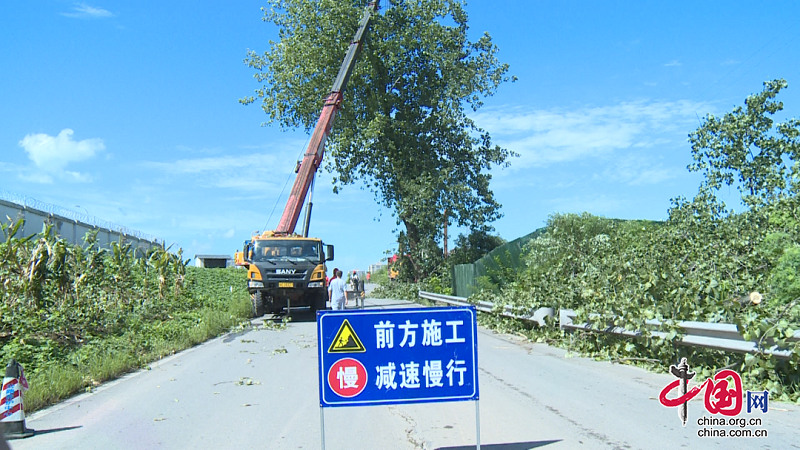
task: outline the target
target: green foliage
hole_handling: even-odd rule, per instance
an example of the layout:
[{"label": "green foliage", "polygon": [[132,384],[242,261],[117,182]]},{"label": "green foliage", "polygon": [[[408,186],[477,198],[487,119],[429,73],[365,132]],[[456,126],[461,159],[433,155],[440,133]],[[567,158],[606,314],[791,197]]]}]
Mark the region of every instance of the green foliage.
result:
[{"label": "green foliage", "polygon": [[[635,360],[640,364],[661,370],[686,355],[705,377],[720,367],[729,366],[741,371],[750,385],[767,387],[780,398],[788,401],[797,397],[797,362],[780,362],[764,355],[746,356],[674,345],[681,333],[673,323],[683,320],[737,323],[746,338],[759,341],[765,348],[774,344],[788,348],[794,347],[787,339],[797,327],[797,321],[788,313],[795,305],[775,297],[792,298],[795,269],[800,262],[796,251],[788,248],[779,261],[774,252],[762,251],[767,229],[759,230],[768,222],[756,213],[720,216],[719,205],[701,195],[691,202],[676,200],[666,223],[612,220],[585,214],[552,215],[545,234],[528,243],[525,254],[527,265],[512,282],[504,284],[500,292],[485,290],[469,299],[491,301],[500,307],[511,306],[521,313],[529,313],[540,307],[571,308],[578,312],[578,321],[587,321],[597,328],[616,326],[632,330],[646,330],[645,320],[655,318],[662,320],[669,335],[667,340],[645,337],[634,339],[584,332],[563,334],[555,324],[541,329],[524,329],[505,318],[485,319],[486,323],[506,332],[521,333],[534,340],[562,346],[572,351],[620,361]],[[764,289],[768,275],[773,286],[784,286],[781,296],[771,289],[769,303],[742,306],[740,299],[751,292]]]},{"label": "green foliage", "polygon": [[[646,330],[645,321],[654,318],[663,321],[670,338],[665,340],[645,337],[635,339],[588,333],[558,336],[555,326],[530,333],[532,337],[565,346],[571,350],[611,359],[625,360],[633,358],[658,361],[657,367],[663,368],[685,356],[709,375],[713,369],[730,365],[744,374],[748,384],[767,387],[784,401],[798,397],[797,361],[781,362],[765,355],[743,356],[674,345],[681,332],[674,324],[682,320],[736,323],[746,338],[757,341],[765,348],[774,344],[791,349],[796,345],[787,340],[799,326],[796,310],[800,289],[796,276],[800,267],[800,251],[794,243],[782,250],[790,236],[770,227],[765,208],[734,215],[705,190],[691,201],[675,199],[667,222],[620,221],[584,214],[552,215],[549,220],[546,233],[527,244],[525,253],[526,267],[498,293],[487,290],[472,297],[529,312],[543,306],[576,309],[579,321],[588,321],[598,328],[617,326],[632,330]],[[749,294],[761,291],[769,301],[751,305]]]},{"label": "green foliage", "polygon": [[417,301],[419,298],[418,294],[420,289],[419,283],[414,283],[398,281],[396,282],[388,282],[377,287],[370,292],[369,298],[395,299],[413,301]]},{"label": "green foliage", "polygon": [[[441,261],[439,246],[445,214],[458,225],[481,230],[502,214],[489,186],[492,166],[505,166],[513,153],[493,144],[489,133],[479,128],[466,114],[465,108],[479,109],[484,97],[493,95],[502,83],[515,79],[507,75],[508,66],[497,59],[498,50],[487,32],[474,41],[468,39],[468,17],[462,0],[436,1],[432,0],[388,1],[381,5],[381,13],[373,16],[374,24],[347,87],[343,105],[329,139],[330,155],[325,167],[334,174],[334,191],[362,179],[374,194],[378,202],[393,212],[404,231],[399,237],[400,253],[408,258],[409,281],[427,277]],[[316,123],[321,102],[328,92],[368,1],[300,0],[270,0],[262,19],[278,26],[280,42],[271,42],[263,55],[250,50],[244,63],[256,70],[256,79],[263,84],[254,95],[241,100],[245,105],[260,100],[264,112],[281,126],[310,128]]]},{"label": "green foliage", "polygon": [[[522,256],[525,245],[531,240],[543,234],[546,229],[540,228],[533,232],[508,242],[504,242],[491,250],[480,258],[469,264],[458,264],[452,266],[453,288],[457,296],[469,296],[476,291],[487,290],[498,292],[501,286],[514,282],[518,270],[523,267],[524,263]],[[500,244],[501,238],[484,235],[490,239],[489,244]]]},{"label": "green foliage", "polygon": [[794,307],[800,300],[800,247],[795,245],[786,249],[783,253],[775,266],[770,273],[768,283],[771,295],[770,299],[767,303],[770,309],[779,310],[787,309],[784,318],[793,323],[800,323],[800,310]]},{"label": "green foliage", "polygon": [[473,230],[467,235],[461,234],[456,238],[454,247],[447,260],[450,265],[465,264],[470,264],[475,262],[494,249],[507,242],[500,236],[492,235],[485,230]]},{"label": "green foliage", "polygon": [[419,282],[400,281],[392,281],[387,278],[378,278],[380,284],[369,294],[370,298],[385,298],[406,300],[416,302],[420,302],[419,291],[425,291],[448,295],[452,295],[452,274],[450,269],[446,264],[441,264],[425,279]]},{"label": "green foliage", "polygon": [[398,246],[400,255],[393,268],[399,272],[398,279],[409,282],[417,281],[430,275],[443,262],[443,252],[433,235],[438,232],[435,225],[429,228],[433,234],[423,234],[419,233],[419,228],[411,228],[412,233],[401,231],[398,236]]},{"label": "green foliage", "polygon": [[745,102],[746,108],[739,107],[719,118],[708,115],[699,129],[689,135],[695,163],[688,167],[693,171],[702,171],[706,178],[704,185],[717,191],[724,184],[729,186],[735,183],[741,192],[743,201],[750,207],[771,203],[788,195],[797,176],[797,166],[788,166],[800,160],[800,120],[792,119],[775,125],[772,116],[783,110],[783,103],[774,100],[780,91],[788,86],[787,80],[779,79],[764,83],[763,91],[748,97]]},{"label": "green foliage", "polygon": [[428,292],[438,293],[439,294],[452,295],[452,271],[447,264],[442,264],[436,268],[433,273],[421,282],[419,289]]},{"label": "green foliage", "polygon": [[31,389],[26,395],[26,406],[33,410],[141,366],[147,362],[207,340],[250,316],[249,298],[245,286],[245,273],[234,269],[210,270],[187,267],[180,250],[174,254],[160,247],[143,252],[127,243],[112,243],[107,250],[96,247],[96,234],[87,234],[84,246],[71,245],[53,233],[48,225],[42,233],[24,238],[15,237],[23,222],[0,223],[5,239],[0,245],[0,256],[4,262],[0,267],[0,361],[18,360],[25,367],[31,382]]},{"label": "green foliage", "polygon": [[491,264],[487,261],[482,261],[487,275],[477,276],[476,283],[479,290],[486,290],[498,292],[501,286],[507,285],[511,283],[515,280],[518,267],[512,264],[512,257],[510,249],[506,249],[500,254],[490,255]]},{"label": "green foliage", "polygon": [[[599,329],[615,326],[631,330],[647,330],[646,319],[660,319],[668,339],[651,338],[647,335],[634,339],[590,332],[562,333],[554,326],[527,330],[505,318],[483,318],[486,324],[596,357],[637,363],[662,370],[686,356],[705,378],[723,366],[739,370],[750,389],[770,389],[771,398],[796,402],[800,396],[800,347],[791,338],[800,325],[800,199],[797,194],[799,123],[795,118],[774,126],[771,117],[784,107],[773,99],[787,83],[778,80],[765,83],[765,91],[747,98],[746,109],[738,108],[719,119],[710,115],[690,138],[695,163],[689,169],[703,172],[707,176],[694,199],[674,198],[666,222],[620,221],[584,214],[551,215],[545,233],[527,243],[524,254],[525,268],[499,284],[483,279],[484,290],[470,299],[491,301],[501,308],[507,307],[529,312],[543,306],[575,309],[579,320]],[[761,353],[743,355],[676,345],[682,331],[675,324],[682,320],[735,323],[744,337],[764,349],[774,346],[795,351],[790,360],[780,360]],[[726,185],[736,184],[750,209],[737,215],[718,200],[714,192]]]},{"label": "green foliage", "polygon": [[382,268],[377,271],[370,274],[370,283],[380,284],[381,285],[385,284],[389,282],[388,275],[388,268]]}]

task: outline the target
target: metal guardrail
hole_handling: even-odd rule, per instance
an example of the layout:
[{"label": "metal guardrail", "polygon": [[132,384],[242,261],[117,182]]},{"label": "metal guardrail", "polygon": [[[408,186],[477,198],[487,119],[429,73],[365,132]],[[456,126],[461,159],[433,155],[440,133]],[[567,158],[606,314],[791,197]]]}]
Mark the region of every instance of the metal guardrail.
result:
[{"label": "metal guardrail", "polygon": [[[760,347],[758,342],[745,340],[739,331],[736,325],[724,323],[711,323],[691,321],[682,321],[674,324],[685,333],[676,340],[676,344],[741,353],[762,353],[785,359],[791,358],[793,350],[780,348],[776,346]],[[562,329],[582,330],[633,337],[643,336],[643,331],[633,331],[618,327],[610,327],[603,329],[593,329],[590,323],[574,324],[576,313],[572,310],[559,310],[559,324]],[[649,320],[645,322],[651,336],[664,339],[668,333],[657,330],[664,324],[657,320]],[[790,341],[795,342],[800,340],[800,331],[796,331]]]},{"label": "metal guardrail", "polygon": [[[479,301],[475,303],[467,302],[466,298],[420,291],[419,296],[426,299],[456,306],[466,306],[473,305],[480,311],[490,313],[495,313],[494,304],[489,302]],[[501,315],[507,317],[535,322],[540,326],[545,326],[545,317],[554,318],[554,308],[541,308],[535,311],[530,315],[519,314],[514,312],[513,308],[507,305]]]},{"label": "metal guardrail", "polygon": [[[676,340],[676,344],[740,353],[748,353],[752,354],[761,353],[784,359],[791,358],[794,352],[790,349],[779,348],[773,345],[767,348],[759,346],[758,342],[745,340],[739,331],[736,325],[724,323],[711,323],[692,321],[682,321],[675,324],[685,333]],[[641,337],[646,334],[642,331],[627,330],[621,327],[593,328],[591,323],[573,323],[577,315],[574,310],[562,309],[559,313],[559,325],[562,329],[587,331],[631,337]],[[420,291],[419,296],[426,299],[459,306],[472,305],[466,298],[443,295]],[[522,315],[510,313],[511,308],[507,307],[499,315],[525,320],[536,321],[540,326],[544,325],[544,317],[551,314],[546,314],[546,310],[552,311],[552,308],[541,308],[528,317]],[[664,339],[669,334],[659,330],[664,323],[657,320],[649,320],[645,322],[650,336]],[[489,302],[478,302],[475,306],[480,311],[492,313],[497,313],[493,304]],[[790,343],[800,341],[800,331],[795,331],[793,337],[789,338]]]}]

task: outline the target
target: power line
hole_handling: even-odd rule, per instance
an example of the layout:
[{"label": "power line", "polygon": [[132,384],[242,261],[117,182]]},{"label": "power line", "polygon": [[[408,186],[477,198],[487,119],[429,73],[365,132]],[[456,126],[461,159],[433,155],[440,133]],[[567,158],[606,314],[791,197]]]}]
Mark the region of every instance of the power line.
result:
[{"label": "power line", "polygon": [[[704,96],[722,81],[738,70],[742,69],[753,58],[780,38],[780,36],[776,36],[754,52],[741,63],[729,71],[723,76],[713,83],[700,94],[697,97],[698,101],[702,101]],[[728,88],[740,80],[746,75],[759,66],[764,62],[780,51],[800,36],[800,32],[792,37],[762,60],[750,67],[739,76],[731,82],[727,84],[715,94],[708,99],[709,102],[714,99]],[[784,27],[779,27],[780,29],[784,29]]]},{"label": "power line", "polygon": [[[769,59],[774,55],[780,51],[789,44],[800,36],[800,33],[799,33],[790,39],[784,44],[780,46],[766,57],[759,62],[743,73],[731,83],[730,82],[729,86],[734,84],[740,80],[746,75],[756,68],[760,66],[763,62]],[[723,92],[727,87],[718,92],[715,96],[712,97],[708,100],[713,100],[716,96]]]},{"label": "power line", "polygon": [[[296,161],[300,159],[304,151],[305,150],[301,150],[298,154],[294,165],[289,172],[287,178],[281,191],[274,205],[266,223],[263,229],[266,230],[273,214],[278,205],[288,183],[291,178],[293,173],[295,173]],[[308,144],[310,140],[310,135],[304,144],[303,149],[307,148]]]}]

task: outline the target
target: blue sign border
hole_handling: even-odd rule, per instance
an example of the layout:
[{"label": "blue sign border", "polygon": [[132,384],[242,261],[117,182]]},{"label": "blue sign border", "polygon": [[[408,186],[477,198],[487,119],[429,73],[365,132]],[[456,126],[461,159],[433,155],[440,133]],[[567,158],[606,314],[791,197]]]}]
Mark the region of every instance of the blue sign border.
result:
[{"label": "blue sign border", "polygon": [[[476,309],[473,305],[467,307],[440,307],[418,308],[405,308],[366,310],[333,310],[317,311],[317,329],[319,398],[321,407],[366,406],[419,403],[448,402],[479,400],[478,371],[478,353]],[[366,315],[378,316],[382,321],[394,315],[425,313],[446,313],[448,312],[468,312],[471,317],[469,329],[472,348],[472,365],[466,365],[473,369],[471,378],[473,390],[469,395],[417,398],[411,399],[405,398],[385,400],[352,400],[341,397],[332,400],[325,397],[327,382],[327,368],[324,364],[323,359],[328,349],[323,338],[323,324],[326,317],[340,317],[348,318]],[[360,361],[359,357],[366,353],[337,354],[336,358],[349,357]],[[339,330],[337,325],[333,333]],[[344,320],[340,320],[336,324],[340,324]]]}]

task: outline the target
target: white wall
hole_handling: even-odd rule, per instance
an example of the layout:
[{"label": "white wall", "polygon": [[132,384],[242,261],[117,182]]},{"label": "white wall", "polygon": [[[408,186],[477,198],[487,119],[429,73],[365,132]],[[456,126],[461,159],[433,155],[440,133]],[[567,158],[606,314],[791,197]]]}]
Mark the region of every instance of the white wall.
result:
[{"label": "white wall", "polygon": [[[121,238],[136,247],[146,250],[156,246],[160,247],[161,243],[124,235],[117,231],[110,230],[102,227],[98,227],[54,214],[50,214],[33,208],[25,207],[0,199],[0,221],[7,224],[8,222],[7,216],[14,220],[21,218],[25,219],[25,224],[18,234],[17,238],[26,237],[41,232],[45,223],[52,223],[57,234],[72,244],[83,244],[83,239],[86,233],[92,230],[98,230],[97,240],[100,247],[108,247],[111,242],[118,242]],[[0,234],[0,241],[5,239],[4,235]]]}]

